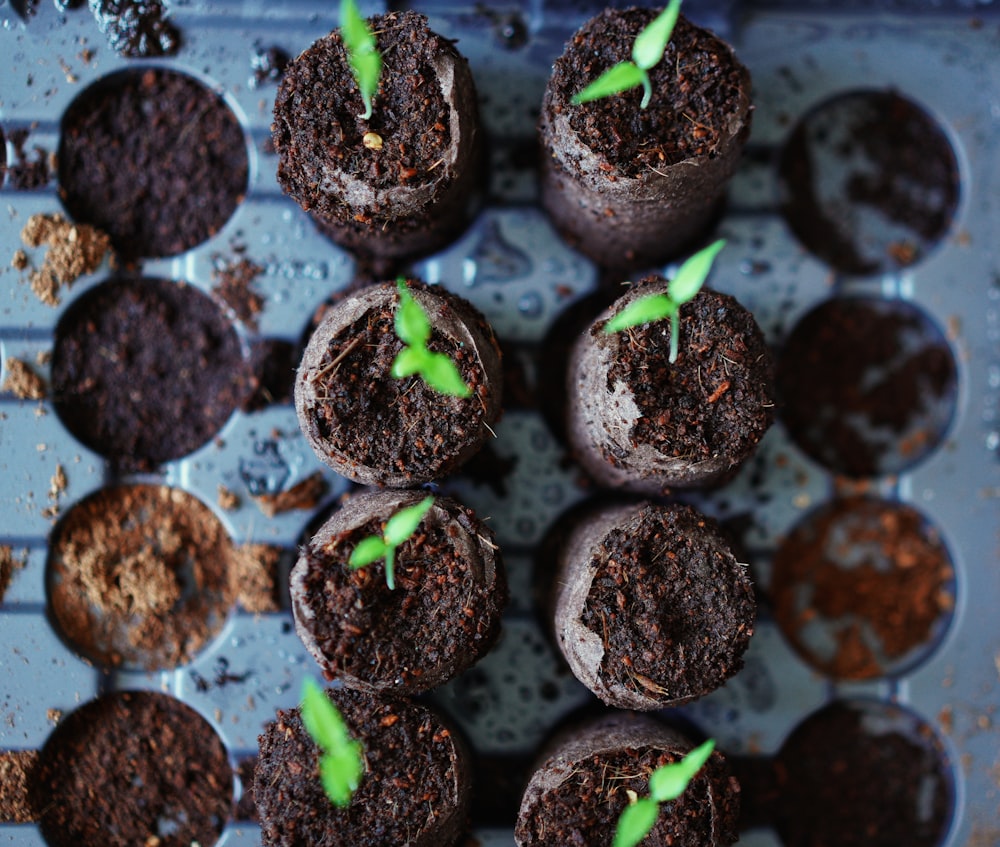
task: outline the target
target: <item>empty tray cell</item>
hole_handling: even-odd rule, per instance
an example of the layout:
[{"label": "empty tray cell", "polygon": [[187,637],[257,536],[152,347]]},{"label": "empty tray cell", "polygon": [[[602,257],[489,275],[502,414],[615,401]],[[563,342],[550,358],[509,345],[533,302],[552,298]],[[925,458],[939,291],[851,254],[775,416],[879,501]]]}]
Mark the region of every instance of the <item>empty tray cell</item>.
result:
[{"label": "empty tray cell", "polygon": [[860,91],[845,93],[823,103],[804,116],[792,132],[781,154],[779,170],[782,212],[794,233],[810,251],[835,269],[849,274],[868,275],[909,266],[923,258],[948,232],[959,201],[960,179],[956,157],[948,138],[936,120],[915,103],[895,91]]},{"label": "empty tray cell", "polygon": [[105,666],[148,669],[172,667],[191,660],[221,630],[234,601],[234,548],[216,514],[194,497],[181,490],[157,485],[133,485],[102,489],[73,507],[54,531],[50,546],[48,581],[50,615],[66,640],[87,658]]},{"label": "empty tray cell", "polygon": [[793,647],[811,666],[837,679],[862,679],[900,673],[925,659],[939,642],[953,615],[955,599],[953,563],[937,531],[918,511],[906,505],[866,498],[850,498],[831,503],[810,514],[785,540],[774,558],[771,592],[776,620]]},{"label": "empty tray cell", "polygon": [[155,279],[114,279],[90,290],[71,306],[57,327],[52,366],[52,388],[56,410],[66,427],[84,444],[107,458],[116,467],[126,470],[149,470],[160,464],[185,456],[212,440],[249,393],[251,384],[248,356],[231,321],[211,298],[190,284]]},{"label": "empty tray cell", "polygon": [[229,220],[246,193],[248,177],[247,145],[241,125],[222,98],[188,75],[160,68],[147,68],[141,71],[120,72],[98,81],[75,99],[63,117],[58,159],[60,192],[67,210],[74,219],[95,225],[110,234],[117,250],[126,258],[175,256],[209,239]]},{"label": "empty tray cell", "polygon": [[846,297],[825,301],[805,315],[793,329],[780,354],[778,368],[779,413],[793,440],[812,458],[833,471],[857,478],[900,473],[920,463],[940,445],[952,420],[957,400],[957,372],[953,354],[941,330],[916,306],[904,300],[882,300],[871,297]]},{"label": "empty tray cell", "polygon": [[954,790],[951,764],[943,746],[929,725],[916,715],[892,703],[858,700],[836,701],[807,717],[786,740],[775,764],[782,800],[775,824],[784,847],[818,847],[834,843],[842,847],[933,847],[943,844],[953,815]]},{"label": "empty tray cell", "polygon": [[233,774],[224,745],[210,724],[189,706],[167,695],[155,692],[128,691],[111,694],[85,704],[67,717],[51,735],[42,752],[35,791],[42,832],[50,847],[187,847],[194,844],[210,847],[217,841],[229,817],[233,799]]}]

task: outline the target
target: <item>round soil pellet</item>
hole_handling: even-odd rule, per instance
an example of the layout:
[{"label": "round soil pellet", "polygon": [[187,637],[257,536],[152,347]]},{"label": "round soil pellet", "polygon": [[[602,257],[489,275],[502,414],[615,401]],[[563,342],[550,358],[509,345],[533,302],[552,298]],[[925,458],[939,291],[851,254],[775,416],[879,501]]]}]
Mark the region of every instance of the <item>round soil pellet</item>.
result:
[{"label": "round soil pellet", "polygon": [[559,647],[577,678],[608,705],[627,709],[650,710],[679,705],[714,691],[740,669],[754,627],[756,604],[746,568],[737,561],[716,523],[687,506],[644,503],[604,507],[583,516],[567,537],[558,557],[555,583],[554,630]]},{"label": "round soil pellet", "polygon": [[209,847],[218,840],[229,817],[233,799],[233,776],[225,747],[208,722],[186,704],[159,692],[118,692],[87,703],[66,717],[49,738],[41,755],[35,791],[42,833],[49,847],[189,847],[195,843]]},{"label": "round soil pellet", "polygon": [[84,91],[64,113],[58,157],[60,193],[68,213],[76,221],[92,224],[109,234],[118,253],[126,259],[174,256],[210,239],[227,222],[245,195],[248,179],[248,156],[242,127],[221,97],[190,76],[162,68],[147,68],[141,71],[127,71],[109,76]]},{"label": "round soil pellet", "polygon": [[835,679],[866,679],[900,672],[927,657],[942,637],[955,608],[954,566],[938,532],[918,511],[904,504],[869,499],[853,498],[833,502],[809,515],[785,539],[774,556],[771,593],[775,619],[794,649],[814,668]]},{"label": "round soil pellet", "polygon": [[899,473],[920,463],[939,447],[953,419],[957,402],[957,370],[953,354],[942,332],[918,307],[905,301],[853,296],[825,301],[806,314],[794,327],[778,357],[777,381],[781,418],[794,442],[806,453],[829,470],[856,478]]},{"label": "round soil pellet", "polygon": [[259,739],[259,754],[255,772],[254,791],[264,847],[353,847],[362,843],[368,847],[450,847],[466,829],[471,775],[464,745],[445,723],[428,707],[404,700],[382,699],[350,689],[327,690],[327,694],[342,714],[352,737],[362,742],[366,769],[348,807],[338,809],[325,793],[319,775],[320,750],[304,728],[299,709],[281,710]]},{"label": "round soil pellet", "polygon": [[393,283],[367,287],[334,305],[309,340],[296,378],[295,401],[300,427],[319,458],[343,476],[363,484],[410,487],[435,480],[452,473],[483,446],[500,414],[503,379],[499,346],[486,318],[467,301],[438,286],[429,286],[410,280],[407,289],[431,321],[428,349],[451,358],[472,395],[465,397],[450,396],[431,388],[421,376],[392,377],[392,367],[404,345],[393,327],[400,298]]},{"label": "round soil pellet", "polygon": [[198,289],[183,283],[152,279],[119,279],[97,286],[74,303],[58,324],[52,363],[52,390],[58,415],[73,435],[122,470],[151,470],[162,463],[183,457],[212,440],[250,391],[250,370],[237,331],[218,305]]},{"label": "round soil pellet", "polygon": [[218,518],[208,507],[183,490],[151,485],[134,485],[102,489],[74,506],[54,530],[50,545],[48,581],[50,614],[61,633],[82,655],[107,667],[169,668],[191,660],[221,629],[234,600],[232,543]]},{"label": "round soil pellet", "polygon": [[384,558],[357,570],[348,564],[354,550],[366,537],[382,537],[387,522],[402,509],[412,507],[423,500],[426,492],[373,491],[353,495],[320,529],[303,551],[291,575],[291,599],[297,633],[328,676],[355,687],[414,694],[439,686],[470,667],[493,646],[500,634],[501,615],[507,600],[506,578],[492,532],[470,511],[449,498],[437,497],[412,535],[394,550],[394,587],[389,589]]}]

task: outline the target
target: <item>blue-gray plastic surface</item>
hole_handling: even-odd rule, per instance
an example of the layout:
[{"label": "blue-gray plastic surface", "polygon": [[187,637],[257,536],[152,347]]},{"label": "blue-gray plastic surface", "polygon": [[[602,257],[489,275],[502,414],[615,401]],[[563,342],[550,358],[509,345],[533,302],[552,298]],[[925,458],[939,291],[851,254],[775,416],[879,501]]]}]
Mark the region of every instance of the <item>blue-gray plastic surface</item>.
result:
[{"label": "blue-gray plastic surface", "polygon": [[[900,677],[836,684],[806,667],[764,612],[741,673],[722,689],[685,710],[685,716],[732,753],[774,753],[794,726],[833,697],[863,696],[903,703],[937,731],[949,753],[957,797],[947,845],[1000,844],[996,710],[1000,702],[1000,500],[1000,104],[1000,18],[989,2],[855,4],[687,3],[687,14],[729,39],[753,75],[755,109],[751,150],[734,181],[720,232],[730,240],[711,281],[749,306],[776,347],[807,309],[838,291],[860,290],[917,304],[946,334],[960,374],[956,410],[944,441],[925,460],[898,477],[874,479],[871,490],[916,506],[940,530],[956,569],[956,607],[951,625],[929,657]],[[0,127],[30,130],[30,145],[56,151],[61,114],[87,85],[115,71],[149,64],[183,69],[222,94],[244,127],[250,161],[249,192],[230,221],[212,239],[175,258],[143,262],[146,273],[211,289],[214,258],[239,246],[265,270],[255,285],[266,298],[256,334],[299,342],[318,304],[350,282],[355,262],[321,236],[275,182],[276,157],[266,151],[275,86],[250,86],[252,46],[279,46],[293,56],[336,25],[335,3],[185,0],[171,9],[185,42],[176,58],[126,61],[110,50],[86,9],[59,12],[51,0],[39,0],[37,16],[24,20],[11,0],[0,0]],[[106,463],[69,436],[48,400],[41,404],[0,393],[0,544],[29,553],[0,606],[0,750],[39,749],[52,730],[48,710],[67,712],[101,692],[134,686],[164,690],[185,700],[211,721],[237,761],[255,752],[257,734],[278,708],[295,704],[302,676],[317,672],[282,612],[257,615],[234,609],[223,631],[192,665],[158,673],[105,672],[86,663],[54,633],[46,617],[45,569],[50,478],[61,464],[69,482],[58,503],[63,512],[111,479]],[[536,1],[485,6],[416,2],[438,32],[456,40],[474,69],[491,148],[490,200],[480,216],[453,246],[412,266],[413,273],[456,290],[484,310],[511,354],[536,368],[540,343],[557,316],[597,285],[597,270],[559,241],[539,207],[531,154],[537,110],[552,61],[572,31],[595,10],[590,4]],[[953,145],[961,171],[961,202],[949,233],[926,258],[901,271],[859,280],[840,275],[804,250],[777,211],[776,155],[798,117],[834,95],[865,88],[895,89],[934,116]],[[560,668],[530,604],[534,549],[559,515],[588,493],[537,410],[511,408],[497,428],[496,454],[516,461],[503,493],[459,477],[450,488],[492,523],[508,564],[513,597],[502,642],[472,673],[437,695],[456,714],[477,749],[487,753],[531,753],[565,714],[590,701],[590,695]],[[319,470],[330,480],[329,502],[349,488],[315,459],[299,434],[291,406],[274,406],[257,414],[235,413],[215,442],[164,468],[157,478],[190,491],[215,509],[235,540],[295,547],[314,513],[293,511],[268,520],[246,495],[233,513],[215,506],[219,483],[244,495],[253,473],[287,487]],[[836,479],[795,447],[779,422],[764,439],[758,455],[735,481],[703,503],[720,516],[750,513],[754,520],[744,542],[761,574],[780,539],[811,509],[832,497]],[[18,192],[7,181],[0,191],[0,383],[11,356],[30,361],[51,349],[55,324],[72,300],[108,275],[107,267],[79,281],[57,309],[40,303],[10,261],[29,216],[62,210],[56,185]],[[0,843],[37,846],[43,840],[33,825],[0,825]],[[219,842],[233,847],[260,843],[255,825],[236,821]],[[200,691],[196,678],[211,679],[221,658],[238,681]],[[484,845],[511,845],[511,829],[478,829]],[[777,844],[776,835],[763,831],[743,834],[748,845]],[[527,38],[508,40],[511,20]]]}]

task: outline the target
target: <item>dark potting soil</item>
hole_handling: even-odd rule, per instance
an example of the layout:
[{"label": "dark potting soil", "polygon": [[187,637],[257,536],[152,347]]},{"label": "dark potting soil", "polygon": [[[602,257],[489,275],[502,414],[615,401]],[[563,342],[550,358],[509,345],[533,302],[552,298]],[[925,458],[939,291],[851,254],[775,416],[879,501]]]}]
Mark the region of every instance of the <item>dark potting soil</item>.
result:
[{"label": "dark potting soil", "polygon": [[248,179],[248,158],[242,128],[221,97],[190,77],[173,71],[150,68],[118,74],[88,89],[70,105],[63,118],[59,156],[60,195],[73,219],[94,224],[109,234],[118,252],[125,258],[173,256],[204,242],[224,225],[244,197]]},{"label": "dark potting soil", "polygon": [[945,339],[921,312],[903,302],[854,297],[827,301],[806,315],[796,326],[783,347],[778,363],[777,382],[783,420],[791,436],[810,456],[833,470],[856,478],[899,472],[917,462],[939,444],[950,421],[956,399],[957,374],[953,357]]},{"label": "dark potting soil", "polygon": [[188,847],[196,842],[207,847],[216,843],[231,812],[234,779],[225,748],[207,721],[182,702],[155,692],[121,692],[95,700],[74,711],[57,726],[42,752],[35,795],[42,833],[50,847],[132,847],[155,844],[159,847]]},{"label": "dark potting soil", "polygon": [[[939,536],[916,510],[901,504],[854,498],[835,502],[796,528],[777,551],[773,564],[772,591],[775,618],[796,649],[816,668],[837,679],[861,679],[881,676],[898,661],[912,656],[912,652],[927,645],[954,608],[953,565]],[[833,646],[826,652],[809,639],[808,628],[822,627]]]},{"label": "dark potting soil", "polygon": [[413,477],[433,477],[469,445],[480,443],[482,428],[492,422],[486,419],[486,377],[473,351],[432,330],[428,349],[449,355],[472,393],[467,399],[443,395],[428,386],[419,376],[397,379],[390,377],[391,365],[403,346],[394,329],[394,311],[388,308],[380,313],[370,312],[333,338],[312,381],[321,401],[314,409],[320,437],[330,442],[332,450],[351,457],[356,464],[392,470]]},{"label": "dark potting soil", "polygon": [[[639,108],[643,93],[642,87],[575,107],[569,123],[585,145],[608,161],[610,170],[631,178],[649,169],[663,168],[694,157],[713,157],[733,115],[740,113],[741,91],[746,82],[743,70],[728,59],[731,50],[712,34],[691,24],[681,15],[661,61],[650,73],[654,93],[647,109]],[[550,86],[565,103],[612,65],[630,59],[632,46],[638,32],[654,18],[658,10],[638,8],[627,10],[607,10],[587,23],[575,36],[570,48],[555,62]]]},{"label": "dark potting soil", "polygon": [[123,470],[150,470],[164,462],[179,458],[204,445],[215,435],[248,393],[249,373],[237,333],[220,309],[198,289],[182,283],[150,279],[121,279],[108,282],[81,297],[59,322],[52,363],[52,386],[57,412],[72,434]]},{"label": "dark potting soil", "polygon": [[604,652],[600,675],[652,698],[667,694],[671,699],[699,696],[716,688],[743,667],[743,656],[754,628],[756,605],[749,580],[726,546],[715,523],[687,506],[659,507],[647,504],[634,519],[608,533],[601,545],[597,569],[580,620],[603,641]]},{"label": "dark potting soil", "polygon": [[[8,133],[15,157],[7,170],[11,187],[17,190],[33,190],[46,187],[51,179],[53,159],[48,150],[36,144],[29,153],[27,149],[27,142],[31,132],[26,129],[13,129]],[[0,172],[5,164],[6,150],[2,153],[4,161],[0,165]],[[0,135],[0,146],[4,140]]]},{"label": "dark potting soil", "polygon": [[55,529],[50,545],[48,581],[51,615],[65,638],[86,657],[107,667],[169,668],[191,660],[224,625],[235,596],[235,553],[223,525],[208,507],[182,490],[148,484],[105,488],[74,506]]},{"label": "dark potting soil", "polygon": [[[308,624],[335,677],[344,674],[380,687],[404,686],[408,690],[423,690],[420,678],[424,669],[466,668],[493,646],[499,636],[501,613],[507,599],[506,581],[483,578],[481,561],[470,562],[452,538],[459,531],[455,526],[422,524],[418,532],[396,549],[394,591],[387,588],[384,559],[358,570],[346,565],[355,546],[367,536],[381,536],[385,528],[382,520],[374,520],[357,529],[337,537],[319,550],[311,544],[305,551],[308,563],[304,584],[305,595],[292,601],[316,612]],[[492,545],[492,534],[470,511],[454,504],[446,507],[473,538],[478,532]]]},{"label": "dark potting soil", "polygon": [[809,717],[787,740],[780,751],[777,772],[781,798],[774,823],[785,847],[928,847],[942,844],[951,813],[951,790],[947,774],[949,767],[939,743],[927,727],[894,707],[879,704],[863,705],[837,703]]},{"label": "dark potting soil", "polygon": [[101,31],[107,36],[110,47],[121,55],[130,58],[144,58],[173,55],[177,53],[181,45],[180,31],[166,18],[166,10],[161,0],[89,0],[89,5]]},{"label": "dark potting soil", "polygon": [[281,339],[268,338],[252,339],[250,346],[250,364],[251,372],[250,389],[242,406],[243,411],[250,412],[259,411],[276,404],[290,404],[292,400],[296,365],[298,358],[298,351],[294,345]]},{"label": "dark potting soil", "polygon": [[[680,759],[656,748],[624,748],[612,754],[596,755],[575,764],[572,773],[556,787],[546,792],[529,814],[518,819],[518,844],[522,847],[546,847],[550,845],[575,845],[585,847],[610,843],[619,817],[629,802],[629,791],[641,796],[649,796],[649,774],[658,767]],[[656,824],[643,843],[676,847],[704,847],[733,843],[736,833],[714,833],[715,811],[708,778],[703,773],[695,777],[679,799],[662,804]]]},{"label": "dark potting soil", "polygon": [[853,274],[870,274],[910,265],[921,259],[947,232],[957,208],[960,192],[958,163],[948,138],[934,119],[895,91],[861,91],[844,95],[820,106],[796,125],[782,153],[779,169],[783,192],[782,211],[790,227],[809,250],[836,269]]},{"label": "dark potting soil", "polygon": [[[356,213],[337,196],[331,196],[309,175],[324,173],[332,159],[338,169],[377,189],[399,186],[412,188],[435,181],[434,166],[445,156],[451,139],[449,111],[433,68],[442,51],[454,53],[452,45],[426,28],[426,18],[413,12],[392,13],[371,19],[384,65],[371,119],[361,120],[365,108],[349,66],[339,30],[317,41],[287,68],[275,102],[274,137],[280,155],[278,178],[282,188],[303,207],[333,221],[350,222]],[[374,216],[363,223],[400,225],[400,221]]]},{"label": "dark potting soil", "polygon": [[[695,464],[701,459],[723,456],[739,461],[753,450],[774,419],[772,360],[762,334],[752,315],[728,295],[704,289],[694,300],[681,307],[678,358],[670,363],[670,321],[658,321],[618,333],[620,354],[608,373],[608,392],[620,380],[630,387],[641,414],[631,431],[632,441],[650,445],[666,456],[682,457]],[[591,329],[594,336],[603,333],[603,322]],[[637,284],[655,280],[654,276]]]},{"label": "dark potting soil", "polygon": [[[327,691],[347,722],[351,735],[363,743],[366,770],[348,808],[336,808],[323,791],[318,769],[319,750],[304,728],[298,709],[280,710],[261,736],[253,791],[266,847],[351,847],[362,843],[369,847],[397,847],[402,844],[425,843],[426,835],[454,813],[468,787],[461,784],[466,775],[456,759],[455,738],[427,708],[404,701],[377,698],[347,689]],[[452,842],[454,836],[432,841],[442,847]]]}]

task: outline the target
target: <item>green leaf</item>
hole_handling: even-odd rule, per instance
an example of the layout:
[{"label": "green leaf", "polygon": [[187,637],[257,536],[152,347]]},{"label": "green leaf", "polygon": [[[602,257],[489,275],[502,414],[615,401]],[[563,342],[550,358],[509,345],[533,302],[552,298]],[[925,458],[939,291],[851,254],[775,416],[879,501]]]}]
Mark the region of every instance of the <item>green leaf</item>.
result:
[{"label": "green leaf", "polygon": [[671,299],[678,305],[688,302],[696,296],[702,287],[718,254],[725,245],[725,239],[719,239],[690,258],[683,264],[671,282],[668,290]]},{"label": "green leaf", "polygon": [[628,304],[624,309],[605,323],[603,330],[607,335],[629,328],[654,321],[675,314],[678,306],[665,294],[651,294],[637,299]]},{"label": "green leaf", "polygon": [[715,746],[715,739],[710,739],[691,751],[680,761],[659,767],[652,774],[649,781],[651,797],[658,802],[664,802],[676,799],[685,791],[690,782],[710,757]]},{"label": "green leaf", "polygon": [[610,68],[579,92],[571,98],[571,103],[576,105],[620,93],[643,84],[643,79],[647,76],[645,72],[631,62],[622,62]]},{"label": "green leaf", "polygon": [[649,798],[640,798],[625,808],[619,818],[617,824],[613,843],[613,847],[634,847],[640,843],[655,825],[659,811],[658,803]]},{"label": "green leaf", "polygon": [[671,37],[679,15],[681,0],[671,0],[667,7],[639,33],[634,42],[632,50],[632,57],[638,68],[648,71],[661,61],[667,45]]},{"label": "green leaf", "polygon": [[470,396],[472,392],[463,380],[457,367],[447,354],[432,352],[427,355],[427,360],[421,370],[421,375],[430,387],[440,393],[461,398]]},{"label": "green leaf", "polygon": [[328,753],[340,749],[350,742],[350,737],[346,723],[335,705],[330,701],[322,687],[312,677],[306,677],[303,681],[302,698],[300,711],[304,726],[311,737],[323,751]]},{"label": "green leaf", "polygon": [[392,364],[390,371],[391,376],[398,379],[407,377],[423,371],[430,355],[426,348],[420,347],[404,347],[397,355]]},{"label": "green leaf", "polygon": [[381,57],[377,50],[376,39],[371,29],[361,15],[355,0],[341,0],[340,12],[341,32],[354,78],[359,88],[366,110],[360,117],[365,120],[370,119],[372,112],[372,99],[377,89],[382,67]]},{"label": "green leaf", "polygon": [[360,743],[352,740],[336,751],[322,755],[319,762],[320,776],[325,793],[335,805],[342,808],[348,806],[354,793],[357,789],[364,772],[363,752]]},{"label": "green leaf", "polygon": [[412,536],[427,513],[434,503],[434,496],[428,496],[417,503],[401,509],[392,516],[387,523],[384,534],[384,541],[393,547],[397,547]]},{"label": "green leaf", "polygon": [[397,282],[397,288],[400,302],[395,314],[394,323],[396,334],[404,344],[418,348],[425,348],[431,333],[431,326],[429,318],[423,309],[416,301],[403,282]]},{"label": "green leaf", "polygon": [[387,546],[383,539],[377,536],[369,536],[356,545],[349,558],[348,563],[351,568],[358,569],[374,562],[384,557],[387,552]]}]

